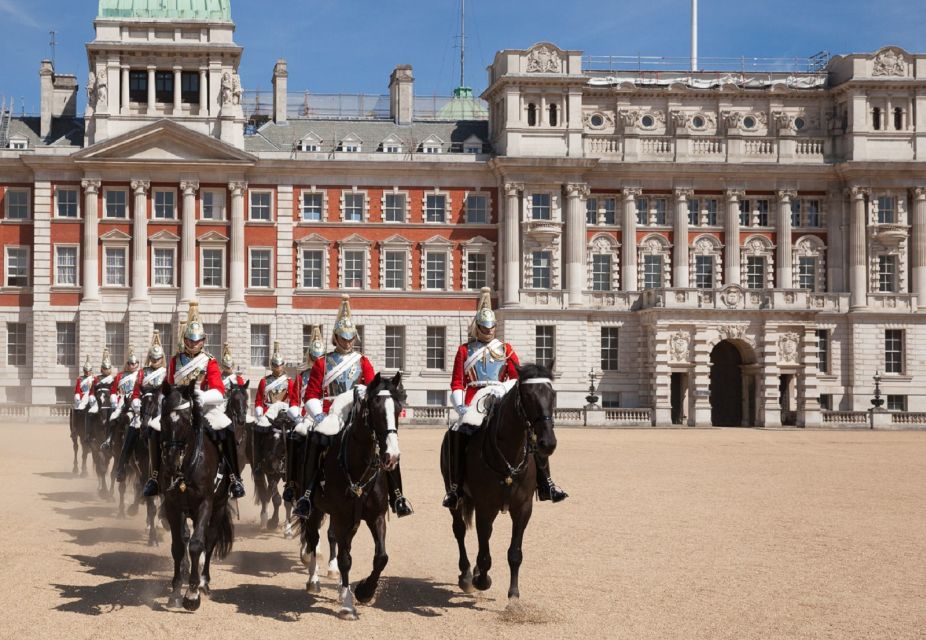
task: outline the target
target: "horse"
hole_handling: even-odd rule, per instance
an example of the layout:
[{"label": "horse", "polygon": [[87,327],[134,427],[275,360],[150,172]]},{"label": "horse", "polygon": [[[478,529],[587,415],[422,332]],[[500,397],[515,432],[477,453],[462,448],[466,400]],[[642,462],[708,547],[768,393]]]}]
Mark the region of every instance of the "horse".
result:
[{"label": "horse", "polygon": [[244,466],[250,462],[250,436],[247,421],[247,414],[249,397],[248,390],[250,381],[246,381],[244,385],[230,384],[226,403],[226,415],[232,422],[231,428],[234,430],[236,446],[239,463],[239,469],[243,470]]},{"label": "horse", "polygon": [[[146,392],[141,394],[139,411],[140,435],[127,461],[128,478],[133,476],[135,493],[133,501],[128,507],[127,512],[129,516],[135,516],[140,504],[144,500],[146,507],[146,531],[148,535],[148,546],[158,546],[159,538],[155,521],[157,510],[155,497],[143,497],[143,488],[145,480],[149,477],[150,465],[147,440],[151,429],[149,423],[157,414],[159,408],[160,394],[156,392]],[[120,495],[124,489],[124,483],[120,483]]]},{"label": "horse", "polygon": [[[494,403],[482,428],[472,436],[467,447],[463,502],[461,508],[452,510],[452,527],[459,549],[459,586],[465,593],[472,593],[473,588],[484,591],[490,588],[492,583],[489,573],[492,562],[489,544],[494,522],[500,512],[508,512],[512,521],[512,533],[507,555],[510,571],[508,596],[510,604],[517,604],[519,597],[518,576],[523,557],[522,550],[523,537],[532,513],[532,499],[537,487],[537,474],[533,453],[536,449],[545,456],[551,456],[557,446],[553,419],[556,397],[551,369],[535,364],[526,364],[517,368],[519,378],[504,395]],[[471,571],[465,543],[466,530],[471,527],[474,513],[478,538],[478,552],[475,572]],[[450,481],[447,432],[441,446],[441,471],[448,490]]]},{"label": "horse", "polygon": [[[278,488],[281,481],[285,480],[287,452],[287,443],[290,433],[295,427],[295,422],[288,412],[284,410],[278,413],[269,427],[262,427],[254,423],[250,436],[253,442],[252,475],[255,487],[255,504],[261,504],[260,522],[262,528],[275,531],[279,525],[279,510],[283,501]],[[292,507],[291,503],[285,503],[286,521],[290,520]],[[273,515],[268,518],[267,512],[270,501],[273,505]]]},{"label": "horse", "polygon": [[[379,578],[388,562],[385,544],[388,497],[386,471],[398,464],[400,454],[398,445],[397,422],[402,406],[401,372],[390,380],[377,373],[362,399],[356,388],[350,415],[343,430],[333,438],[320,466],[325,478],[325,485],[313,494],[313,511],[307,520],[302,521],[302,539],[301,558],[310,576],[305,588],[310,593],[320,593],[316,551],[319,540],[319,530],[326,512],[330,517],[336,540],[338,569],[340,576],[338,617],[349,620],[357,619],[353,596],[361,603],[369,603],[375,594]],[[352,542],[361,521],[366,522],[375,542],[372,573],[351,591],[349,577],[352,564],[351,551]]]},{"label": "horse", "polygon": [[[119,415],[115,418],[110,417],[108,421],[107,426],[110,432],[110,440],[111,444],[108,450],[114,454],[115,460],[110,473],[111,482],[119,487],[119,501],[117,517],[121,519],[126,517],[125,498],[126,481],[117,482],[115,478],[118,465],[118,459],[121,453],[126,436],[126,430],[130,428],[129,407],[124,406]],[[129,465],[127,469],[131,472],[135,470]]]},{"label": "horse", "polygon": [[[73,461],[72,474],[76,475],[79,473],[81,477],[86,477],[88,473],[87,468],[87,458],[90,452],[89,442],[86,437],[87,413],[88,407],[85,400],[81,405],[71,411],[69,424],[70,438],[72,442],[73,452]],[[79,468],[78,464],[78,449],[82,447],[81,464]]]},{"label": "horse", "polygon": [[[194,380],[182,387],[164,384],[161,421],[162,431],[161,471],[159,479],[164,515],[170,526],[174,567],[169,605],[195,612],[201,605],[201,593],[210,594],[210,565],[213,553],[222,559],[232,550],[234,534],[232,511],[228,503],[229,473],[218,476],[221,460],[218,447],[205,432],[210,428],[195,400],[195,391],[198,381]],[[181,565],[188,550],[190,569],[188,588],[181,601],[180,590],[182,582]],[[184,540],[184,526],[187,515],[193,520],[193,531],[187,544]]]},{"label": "horse", "polygon": [[109,416],[112,410],[111,393],[108,385],[98,383],[92,388],[92,393],[96,401],[96,411],[87,410],[86,421],[86,436],[98,481],[98,496],[105,500],[113,500],[115,485],[114,479],[108,487],[106,476],[113,457],[111,449],[104,450],[102,446],[107,434],[107,424]]}]

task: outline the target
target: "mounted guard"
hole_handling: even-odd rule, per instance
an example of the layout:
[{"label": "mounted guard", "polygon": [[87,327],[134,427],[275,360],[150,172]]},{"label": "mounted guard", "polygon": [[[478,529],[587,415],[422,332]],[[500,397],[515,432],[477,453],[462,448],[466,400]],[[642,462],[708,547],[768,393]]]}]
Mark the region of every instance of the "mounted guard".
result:
[{"label": "mounted guard", "polygon": [[246,382],[240,370],[234,372],[235,364],[228,342],[223,344],[223,351],[221,365],[221,372],[226,396],[232,384],[240,386],[244,386]]},{"label": "mounted guard", "polygon": [[[103,451],[111,448],[117,421],[124,411],[131,411],[126,406],[126,402],[130,403],[138,375],[139,362],[134,352],[134,347],[129,344],[127,359],[123,370],[116,375],[110,389],[111,401],[114,409],[107,426],[107,437],[102,445]],[[130,422],[130,426],[138,427],[136,418],[138,413],[133,412],[133,418]]]},{"label": "mounted guard", "polygon": [[[303,486],[302,478],[297,478],[296,473],[304,468],[305,464],[303,456],[305,448],[303,444],[309,423],[304,421],[293,435],[295,440],[299,439],[301,444],[295,444],[290,448],[291,454],[287,456],[285,484],[282,496],[284,501],[291,502],[295,499],[295,485]],[[321,333],[321,327],[317,324],[313,329],[308,347],[305,352],[304,359],[304,367],[297,375],[295,382],[296,394],[302,404],[304,400],[312,369],[316,361],[323,359],[327,356],[327,348]],[[302,405],[301,410],[303,418],[307,415],[307,409]]]},{"label": "mounted guard", "polygon": [[83,374],[77,378],[75,387],[74,406],[74,410],[81,410],[86,408],[92,397],[92,388],[95,377],[92,370],[89,354],[87,354],[82,368]]},{"label": "mounted guard", "polygon": [[[142,429],[147,429],[149,445],[149,468],[157,469],[152,461],[152,452],[151,441],[157,439],[158,443],[156,458],[160,455],[159,437],[160,431],[160,392],[168,370],[164,365],[165,355],[161,343],[159,331],[155,330],[152,337],[152,341],[147,354],[146,364],[134,378],[134,384],[131,394],[131,409],[135,417],[128,429],[117,468],[116,479],[121,482],[125,477],[125,467],[139,437]],[[152,394],[156,400],[153,405],[157,414],[146,417],[148,424],[141,424],[141,398]],[[153,474],[156,478],[156,470]]]}]

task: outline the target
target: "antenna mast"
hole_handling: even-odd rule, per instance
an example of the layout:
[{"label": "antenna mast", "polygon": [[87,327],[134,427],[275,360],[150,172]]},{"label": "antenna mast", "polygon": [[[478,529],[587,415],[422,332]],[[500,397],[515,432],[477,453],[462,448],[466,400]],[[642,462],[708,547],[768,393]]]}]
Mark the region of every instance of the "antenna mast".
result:
[{"label": "antenna mast", "polygon": [[461,0],[461,24],[460,47],[461,52],[460,57],[460,87],[465,87],[465,5],[465,0]]},{"label": "antenna mast", "polygon": [[52,30],[49,31],[50,37],[50,46],[51,58],[53,69],[55,65],[56,51],[56,31]]},{"label": "antenna mast", "polygon": [[698,71],[698,0],[692,0],[691,7],[691,71]]}]

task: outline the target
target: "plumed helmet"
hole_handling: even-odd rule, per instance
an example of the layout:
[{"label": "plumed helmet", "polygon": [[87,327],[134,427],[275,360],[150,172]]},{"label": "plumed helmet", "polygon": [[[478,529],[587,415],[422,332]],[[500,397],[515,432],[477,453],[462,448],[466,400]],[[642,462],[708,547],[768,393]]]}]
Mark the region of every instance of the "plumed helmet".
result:
[{"label": "plumed helmet", "polygon": [[226,341],[223,346],[222,361],[222,366],[230,369],[234,367],[234,361],[230,349],[229,345]]},{"label": "plumed helmet", "polygon": [[128,353],[126,361],[126,364],[131,365],[137,365],[139,362],[137,357],[134,351],[134,345],[129,345],[128,349]]},{"label": "plumed helmet", "polygon": [[192,300],[189,305],[188,318],[183,333],[183,338],[194,341],[200,341],[205,340],[205,333],[204,328],[199,318],[198,309],[198,302]]},{"label": "plumed helmet", "polygon": [[101,370],[112,369],[111,357],[108,348],[104,347],[101,364]]},{"label": "plumed helmet", "polygon": [[344,294],[342,297],[338,314],[333,331],[333,337],[338,336],[345,340],[354,340],[357,336],[357,331],[352,319],[348,294]]},{"label": "plumed helmet", "polygon": [[493,329],[496,325],[496,317],[491,307],[491,290],[487,287],[482,287],[480,294],[480,298],[477,307],[477,311],[472,323],[470,332],[473,336],[477,328],[488,329]]},{"label": "plumed helmet", "polygon": [[326,354],[326,346],[321,334],[321,330],[320,326],[316,325],[313,330],[308,348],[306,351],[306,363],[311,358],[316,360],[325,356]]},{"label": "plumed helmet", "polygon": [[92,372],[92,366],[89,355],[88,353],[85,358],[85,361],[82,368],[84,373],[88,374]]},{"label": "plumed helmet", "polygon": [[148,352],[148,361],[154,361],[161,360],[164,356],[164,351],[161,342],[159,330],[154,330],[151,345]]},{"label": "plumed helmet", "polygon": [[282,366],[285,362],[284,358],[280,351],[280,343],[277,341],[275,341],[273,351],[271,355],[270,362],[270,366]]}]

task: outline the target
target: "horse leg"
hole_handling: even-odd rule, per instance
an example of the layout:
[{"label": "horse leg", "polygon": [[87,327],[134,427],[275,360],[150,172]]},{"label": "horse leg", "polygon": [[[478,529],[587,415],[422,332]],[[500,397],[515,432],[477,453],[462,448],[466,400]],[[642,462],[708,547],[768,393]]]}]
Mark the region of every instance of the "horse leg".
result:
[{"label": "horse leg", "polygon": [[260,518],[260,528],[263,529],[267,527],[268,520],[267,509],[267,505],[269,498],[267,495],[268,490],[267,485],[268,480],[264,473],[256,471],[253,475],[255,487],[255,494],[261,505]]},{"label": "horse leg", "polygon": [[73,454],[73,461],[72,474],[76,475],[79,473],[78,458],[78,434],[74,416],[72,413],[70,424],[70,438],[72,442]]},{"label": "horse leg", "polygon": [[292,507],[292,502],[284,502],[285,515],[284,538],[287,539],[291,539],[293,536]]},{"label": "horse leg", "polygon": [[181,566],[186,553],[186,547],[184,539],[183,530],[182,513],[171,511],[168,517],[171,534],[171,552],[174,563],[174,572],[171,584],[171,590],[168,601],[168,607],[180,607],[182,604],[181,592],[182,574]]},{"label": "horse leg", "polygon": [[517,511],[511,510],[512,528],[512,533],[507,555],[510,571],[510,583],[508,595],[510,605],[517,604],[520,595],[518,585],[519,570],[523,559],[522,548],[523,536],[532,513],[532,494],[524,502]]},{"label": "horse leg", "polygon": [[279,525],[279,512],[282,502],[282,498],[278,489],[279,481],[279,477],[275,476],[273,479],[268,478],[270,486],[270,496],[273,507],[273,513],[267,524],[269,530],[276,530]]},{"label": "horse leg", "polygon": [[338,566],[341,578],[339,592],[340,608],[337,615],[343,620],[357,620],[357,615],[353,600],[353,594],[350,587],[349,576],[352,563],[351,550],[352,539],[356,529],[356,525],[352,526],[340,523],[335,523],[335,531],[338,549]]},{"label": "horse leg", "polygon": [[473,582],[476,589],[484,591],[491,587],[492,581],[488,574],[492,564],[490,548],[490,542],[494,521],[498,513],[497,509],[488,511],[477,511],[476,518],[476,524],[479,548],[476,561],[477,567]]},{"label": "horse leg", "polygon": [[191,567],[187,592],[184,596],[183,603],[184,608],[189,611],[195,611],[199,608],[201,601],[199,589],[200,583],[201,570],[205,563],[205,544],[206,530],[210,523],[210,519],[213,504],[211,499],[206,499],[202,502],[194,520],[194,530],[188,545],[188,549]]},{"label": "horse leg", "polygon": [[89,448],[86,442],[80,439],[82,459],[81,464],[81,468],[80,477],[87,477],[88,473],[87,466],[87,459],[90,452]]},{"label": "horse leg", "polygon": [[464,592],[469,594],[473,592],[473,577],[466,547],[465,540],[467,529],[462,508],[451,510],[453,520],[452,529],[458,545],[459,558],[458,565],[460,573],[458,580],[458,585]]},{"label": "horse leg", "polygon": [[337,539],[335,535],[333,521],[329,519],[329,524],[327,530],[327,538],[329,546],[329,558],[327,574],[328,577],[334,577],[339,575],[339,572],[337,558]]},{"label": "horse leg", "polygon": [[316,550],[319,540],[319,531],[323,515],[321,511],[317,509],[312,511],[311,515],[302,525],[300,559],[307,570],[309,578],[306,584],[306,592],[311,593],[320,593],[321,590],[317,565],[317,554]]},{"label": "horse leg", "polygon": [[145,498],[146,506],[146,527],[148,534],[148,546],[153,547],[157,547],[159,544],[159,538],[155,523],[156,509],[154,497]]},{"label": "horse leg", "polygon": [[122,519],[126,518],[125,499],[126,482],[124,480],[118,483],[119,491],[119,502],[118,509],[117,518]]},{"label": "horse leg", "polygon": [[375,594],[378,585],[378,581],[389,560],[385,545],[386,527],[385,514],[379,514],[375,520],[367,520],[367,524],[374,538],[375,546],[373,560],[373,570],[367,578],[356,586],[354,592],[358,602],[365,604],[369,603]]}]

